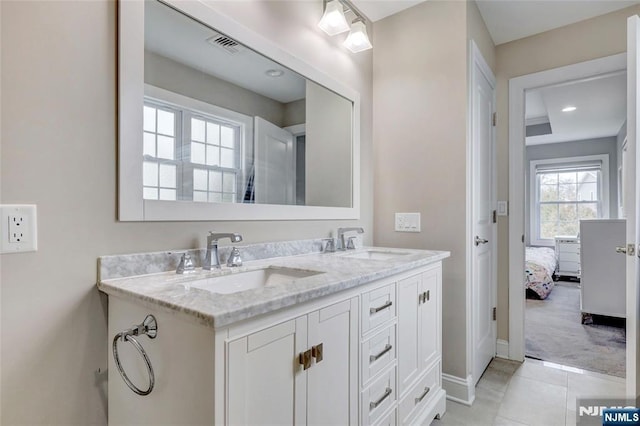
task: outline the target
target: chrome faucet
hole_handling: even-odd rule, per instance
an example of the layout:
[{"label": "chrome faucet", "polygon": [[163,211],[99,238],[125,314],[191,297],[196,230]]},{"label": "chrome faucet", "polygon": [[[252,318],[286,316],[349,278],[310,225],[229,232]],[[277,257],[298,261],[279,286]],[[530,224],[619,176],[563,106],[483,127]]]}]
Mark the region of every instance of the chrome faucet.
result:
[{"label": "chrome faucet", "polygon": [[352,244],[348,245],[346,244],[345,239],[345,233],[349,232],[354,231],[360,234],[364,233],[364,229],[361,227],[347,227],[345,228],[338,228],[338,238],[340,242],[340,246],[339,250],[353,249],[355,248]]},{"label": "chrome faucet", "polygon": [[220,263],[218,251],[218,243],[219,239],[228,238],[233,242],[238,242],[242,241],[242,236],[237,233],[215,233],[211,231],[207,237],[207,241],[206,254],[203,265],[203,269],[208,270],[221,268]]}]

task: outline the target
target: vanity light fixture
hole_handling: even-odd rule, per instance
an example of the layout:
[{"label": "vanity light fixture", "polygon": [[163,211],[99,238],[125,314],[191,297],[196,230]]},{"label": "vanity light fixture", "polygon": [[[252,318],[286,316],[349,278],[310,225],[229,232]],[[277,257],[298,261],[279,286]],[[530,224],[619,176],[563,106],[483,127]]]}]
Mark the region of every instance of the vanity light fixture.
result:
[{"label": "vanity light fixture", "polygon": [[[350,32],[343,44],[351,51],[355,53],[370,49],[372,45],[367,34],[364,15],[360,12],[351,4],[349,0],[325,0],[325,8],[323,16],[318,25],[323,31],[332,36],[350,30]],[[345,17],[345,12],[350,12],[356,17],[349,26]]]},{"label": "vanity light fixture", "polygon": [[344,14],[344,10],[342,4],[339,0],[331,0],[326,3],[325,10],[323,15],[318,25],[326,33],[331,36],[339,34],[349,30],[349,26]]},{"label": "vanity light fixture", "polygon": [[562,112],[571,112],[576,110],[577,108],[574,106],[568,106],[564,108],[563,107]]},{"label": "vanity light fixture", "polygon": [[366,50],[371,49],[372,45],[368,37],[365,23],[359,18],[352,23],[350,32],[347,38],[344,42],[344,46],[348,48],[351,52],[357,53]]}]

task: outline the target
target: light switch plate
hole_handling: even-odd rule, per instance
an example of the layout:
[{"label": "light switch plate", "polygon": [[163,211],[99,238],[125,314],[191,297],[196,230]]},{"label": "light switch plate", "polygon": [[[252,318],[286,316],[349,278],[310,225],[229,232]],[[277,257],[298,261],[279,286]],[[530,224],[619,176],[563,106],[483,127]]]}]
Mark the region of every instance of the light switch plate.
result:
[{"label": "light switch plate", "polygon": [[508,206],[507,201],[498,201],[497,204],[497,215],[500,216],[508,216]]},{"label": "light switch plate", "polygon": [[395,231],[400,232],[421,232],[420,213],[395,213]]},{"label": "light switch plate", "polygon": [[13,253],[37,251],[37,210],[35,205],[0,205],[0,238],[1,242],[0,247],[0,253]]}]

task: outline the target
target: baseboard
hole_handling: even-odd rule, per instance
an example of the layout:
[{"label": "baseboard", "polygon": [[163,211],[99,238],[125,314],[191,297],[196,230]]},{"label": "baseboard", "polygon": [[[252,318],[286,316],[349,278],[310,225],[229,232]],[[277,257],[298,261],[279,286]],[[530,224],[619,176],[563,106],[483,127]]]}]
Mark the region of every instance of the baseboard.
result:
[{"label": "baseboard", "polygon": [[469,406],[471,406],[475,398],[475,387],[473,383],[473,379],[470,374],[466,379],[442,373],[442,385],[445,390],[447,395],[447,399],[459,403]]},{"label": "baseboard", "polygon": [[505,340],[498,339],[496,343],[496,356],[500,358],[509,359],[509,342]]}]

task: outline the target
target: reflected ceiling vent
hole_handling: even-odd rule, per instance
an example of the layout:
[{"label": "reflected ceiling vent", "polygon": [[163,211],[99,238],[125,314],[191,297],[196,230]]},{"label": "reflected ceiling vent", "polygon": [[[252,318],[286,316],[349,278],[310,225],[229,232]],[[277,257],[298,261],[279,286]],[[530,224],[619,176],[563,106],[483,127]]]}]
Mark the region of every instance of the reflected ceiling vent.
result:
[{"label": "reflected ceiling vent", "polygon": [[218,33],[214,33],[214,35],[206,40],[209,44],[224,50],[228,53],[233,54],[237,54],[242,52],[246,50],[244,46],[232,39],[225,35]]}]

